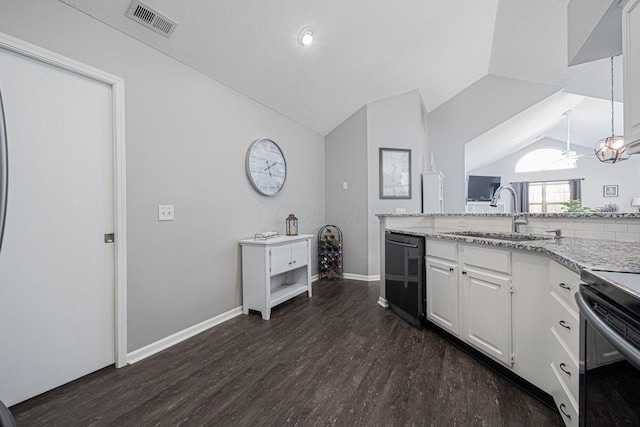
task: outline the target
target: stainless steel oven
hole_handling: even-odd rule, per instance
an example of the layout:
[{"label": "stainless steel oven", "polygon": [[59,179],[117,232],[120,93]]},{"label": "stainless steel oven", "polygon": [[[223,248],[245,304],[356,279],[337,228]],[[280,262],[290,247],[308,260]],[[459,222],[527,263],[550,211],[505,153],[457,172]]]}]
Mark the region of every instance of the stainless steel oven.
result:
[{"label": "stainless steel oven", "polygon": [[580,426],[640,426],[640,274],[589,270],[584,270],[581,277],[584,282],[576,296],[576,300],[580,309],[579,421]]}]

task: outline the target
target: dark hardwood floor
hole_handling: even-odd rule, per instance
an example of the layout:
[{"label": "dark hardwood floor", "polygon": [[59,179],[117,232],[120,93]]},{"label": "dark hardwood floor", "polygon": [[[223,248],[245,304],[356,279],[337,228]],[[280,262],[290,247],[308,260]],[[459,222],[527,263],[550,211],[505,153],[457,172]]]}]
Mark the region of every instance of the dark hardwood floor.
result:
[{"label": "dark hardwood floor", "polygon": [[417,330],[377,304],[379,284],[345,280],[332,282],[316,282],[313,297],[300,296],[272,310],[271,321],[263,321],[259,314],[242,315],[145,360],[123,369],[106,368],[11,408],[19,426],[78,426],[101,425],[128,426],[164,425],[277,426],[289,425],[390,426],[563,426],[559,415],[430,330]]}]

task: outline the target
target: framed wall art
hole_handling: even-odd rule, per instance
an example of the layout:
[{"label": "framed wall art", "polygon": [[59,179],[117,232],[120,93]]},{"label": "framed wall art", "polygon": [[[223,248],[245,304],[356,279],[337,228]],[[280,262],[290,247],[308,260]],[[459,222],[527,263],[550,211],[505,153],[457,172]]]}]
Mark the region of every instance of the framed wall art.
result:
[{"label": "framed wall art", "polygon": [[603,197],[618,197],[618,185],[604,185],[603,188]]},{"label": "framed wall art", "polygon": [[411,149],[379,148],[380,177],[380,184],[379,193],[380,199],[411,199],[412,184],[411,175]]}]

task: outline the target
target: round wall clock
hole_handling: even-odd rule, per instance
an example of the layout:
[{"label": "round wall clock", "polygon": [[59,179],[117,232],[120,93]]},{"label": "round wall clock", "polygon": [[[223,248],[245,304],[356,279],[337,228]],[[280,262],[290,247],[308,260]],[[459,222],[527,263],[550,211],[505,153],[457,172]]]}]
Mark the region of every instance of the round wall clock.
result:
[{"label": "round wall clock", "polygon": [[286,179],[287,171],[286,161],[282,152],[278,145],[270,139],[259,139],[251,144],[247,153],[246,160],[246,171],[249,179],[253,187],[260,193],[266,196],[273,196],[279,193],[283,187]]}]

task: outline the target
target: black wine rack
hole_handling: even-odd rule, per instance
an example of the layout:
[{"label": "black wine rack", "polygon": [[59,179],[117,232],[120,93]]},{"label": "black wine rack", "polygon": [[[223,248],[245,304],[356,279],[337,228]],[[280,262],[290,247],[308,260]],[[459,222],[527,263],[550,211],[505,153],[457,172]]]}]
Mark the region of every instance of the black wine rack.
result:
[{"label": "black wine rack", "polygon": [[341,230],[337,226],[331,225],[327,225],[320,229],[318,236],[318,252],[320,280],[339,280],[343,278],[343,238]]}]

